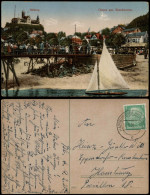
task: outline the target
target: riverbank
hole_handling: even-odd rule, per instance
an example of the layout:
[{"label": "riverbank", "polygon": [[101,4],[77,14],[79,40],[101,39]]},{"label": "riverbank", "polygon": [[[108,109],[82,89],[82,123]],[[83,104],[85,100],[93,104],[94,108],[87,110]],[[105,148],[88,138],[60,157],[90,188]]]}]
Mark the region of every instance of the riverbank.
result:
[{"label": "riverbank", "polygon": [[[17,64],[15,64],[15,70],[19,80],[20,84],[19,90],[20,89],[31,89],[36,88],[63,89],[86,89],[88,85],[91,78],[92,73],[76,75],[59,78],[59,77],[52,78],[37,76],[39,75],[26,74],[27,70],[27,66],[24,66],[24,62],[28,61],[27,60],[26,58],[20,58],[20,62]],[[149,69],[148,64],[148,59],[144,59],[144,55],[137,55],[136,59],[137,63],[137,65],[133,67],[123,70],[119,70],[123,77],[130,87],[130,89],[147,89],[148,91],[148,73]],[[17,87],[18,86],[13,87],[13,76],[11,72],[10,75],[8,85],[8,89],[13,89]],[[42,64],[38,64],[37,63],[36,68],[38,68],[42,66]],[[4,85],[1,87],[4,88]],[[3,68],[2,71],[3,73]]]}]

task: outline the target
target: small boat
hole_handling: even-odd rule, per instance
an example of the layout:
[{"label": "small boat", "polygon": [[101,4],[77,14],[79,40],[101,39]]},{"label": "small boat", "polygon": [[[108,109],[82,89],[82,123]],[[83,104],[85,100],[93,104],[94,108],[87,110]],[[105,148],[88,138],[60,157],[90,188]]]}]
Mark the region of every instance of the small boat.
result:
[{"label": "small boat", "polygon": [[85,93],[87,94],[100,95],[123,95],[128,93],[122,90],[126,89],[130,89],[128,85],[123,78],[116,66],[105,44],[105,40],[104,39],[103,46],[102,54],[99,60],[97,57],[97,59],[92,76],[88,86]]}]

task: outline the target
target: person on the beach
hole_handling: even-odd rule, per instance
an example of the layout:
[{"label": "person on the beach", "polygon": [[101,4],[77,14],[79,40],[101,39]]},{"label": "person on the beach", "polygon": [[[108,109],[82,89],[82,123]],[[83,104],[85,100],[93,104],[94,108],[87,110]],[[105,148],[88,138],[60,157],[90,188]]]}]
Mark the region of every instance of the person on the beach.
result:
[{"label": "person on the beach", "polygon": [[43,40],[40,45],[40,53],[43,54],[44,49],[44,45]]},{"label": "person on the beach", "polygon": [[46,53],[49,53],[49,46],[48,42],[46,42],[45,49],[46,49]]},{"label": "person on the beach", "polygon": [[65,48],[66,54],[70,53],[69,52],[69,47],[67,45]]},{"label": "person on the beach", "polygon": [[60,67],[60,71],[59,75],[61,78],[64,74],[64,68],[62,64]]},{"label": "person on the beach", "polygon": [[89,42],[87,45],[87,54],[90,54],[91,52],[91,48]]},{"label": "person on the beach", "polygon": [[70,54],[74,53],[73,52],[73,47],[71,43],[69,47]]},{"label": "person on the beach", "polygon": [[148,53],[146,49],[144,51],[144,58],[147,59],[147,55]]},{"label": "person on the beach", "polygon": [[35,44],[33,47],[34,53],[38,54],[37,53],[37,46]]},{"label": "person on the beach", "polygon": [[72,67],[72,75],[76,73],[75,72],[76,69],[74,65]]},{"label": "person on the beach", "polygon": [[10,53],[11,55],[11,50],[12,52],[11,47],[11,43],[9,43],[7,48],[8,50],[7,49],[9,55]]}]

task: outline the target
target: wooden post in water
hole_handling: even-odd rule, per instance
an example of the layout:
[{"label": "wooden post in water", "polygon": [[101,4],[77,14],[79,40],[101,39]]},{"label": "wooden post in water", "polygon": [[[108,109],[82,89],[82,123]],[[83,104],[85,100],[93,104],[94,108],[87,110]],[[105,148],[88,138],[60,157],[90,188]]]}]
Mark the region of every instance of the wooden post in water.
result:
[{"label": "wooden post in water", "polygon": [[50,63],[49,58],[47,58],[47,62],[48,70],[47,68],[48,73],[47,71],[49,77],[49,67]]},{"label": "wooden post in water", "polygon": [[30,71],[31,59],[30,57],[30,60],[28,68],[28,73]]},{"label": "wooden post in water", "polygon": [[13,62],[11,60],[11,63],[9,69],[11,66],[11,70],[13,74],[13,76],[15,79],[18,86],[20,86],[17,76],[15,71]]},{"label": "wooden post in water", "polygon": [[14,77],[18,86],[20,85],[18,79],[16,75],[15,68],[14,70],[13,58],[12,58],[8,60],[3,60],[5,59],[2,60],[3,64],[2,62],[3,66],[5,75],[6,82],[5,87],[7,93],[8,89],[8,83],[9,75],[9,71],[10,69],[13,74],[13,79]]},{"label": "wooden post in water", "polygon": [[33,57],[32,59],[32,72],[33,70]]},{"label": "wooden post in water", "polygon": [[97,78],[98,86],[98,90],[100,90],[100,82],[99,69],[99,64],[98,53],[97,56]]},{"label": "wooden post in water", "polygon": [[6,82],[5,83],[5,88],[7,92],[7,73],[5,65],[5,60],[2,60],[3,64],[4,71],[5,75]]}]

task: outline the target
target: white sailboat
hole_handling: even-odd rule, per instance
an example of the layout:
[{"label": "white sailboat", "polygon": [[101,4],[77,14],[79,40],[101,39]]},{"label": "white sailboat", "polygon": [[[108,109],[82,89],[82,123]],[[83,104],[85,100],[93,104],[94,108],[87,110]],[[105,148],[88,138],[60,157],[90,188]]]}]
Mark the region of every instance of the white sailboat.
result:
[{"label": "white sailboat", "polygon": [[87,94],[92,94],[109,95],[120,95],[125,94],[128,92],[123,92],[123,89],[129,89],[129,87],[119,72],[105,44],[105,40],[103,43],[103,47],[102,54],[100,58],[95,64],[94,70],[91,78],[90,82],[86,91]]}]

